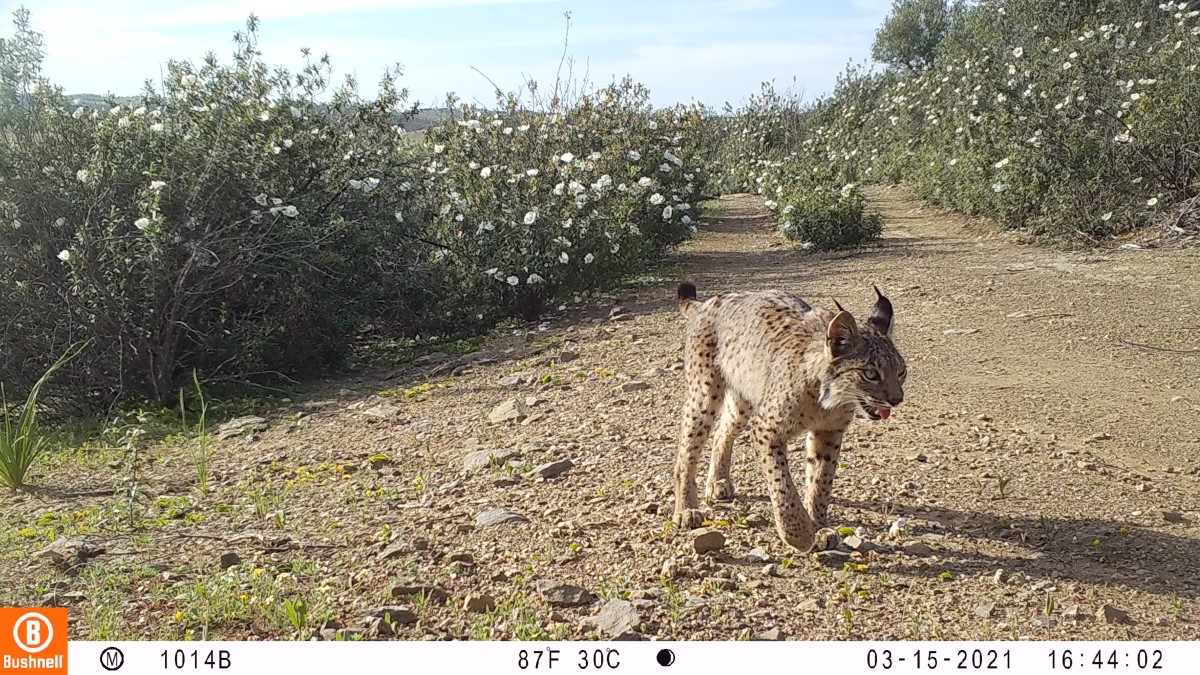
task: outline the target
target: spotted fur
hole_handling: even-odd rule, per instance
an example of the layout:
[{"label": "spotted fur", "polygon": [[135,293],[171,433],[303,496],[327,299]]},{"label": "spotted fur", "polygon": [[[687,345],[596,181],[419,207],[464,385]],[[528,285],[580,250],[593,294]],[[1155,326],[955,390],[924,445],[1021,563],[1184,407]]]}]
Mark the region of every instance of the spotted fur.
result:
[{"label": "spotted fur", "polygon": [[[685,350],[686,391],[675,472],[675,524],[691,530],[706,520],[699,504],[696,482],[697,465],[702,447],[713,437],[706,491],[708,500],[730,500],[736,493],[729,474],[734,440],[749,423],[753,450],[767,479],[777,532],[786,543],[802,551],[826,549],[839,543],[836,532],[828,529],[827,512],[844,433],[855,416],[879,420],[902,402],[907,365],[892,341],[893,312],[891,302],[876,289],[877,301],[862,327],[839,304],[837,312],[813,307],[798,296],[784,291],[732,292],[698,301],[695,286],[686,282],[678,288],[679,309],[687,319]],[[806,435],[806,483],[803,501],[788,469],[787,442],[802,434]]]}]

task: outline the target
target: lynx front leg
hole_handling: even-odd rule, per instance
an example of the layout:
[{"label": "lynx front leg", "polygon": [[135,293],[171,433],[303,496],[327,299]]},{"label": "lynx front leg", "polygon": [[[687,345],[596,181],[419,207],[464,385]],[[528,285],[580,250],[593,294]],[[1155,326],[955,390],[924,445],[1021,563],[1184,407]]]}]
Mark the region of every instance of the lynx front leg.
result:
[{"label": "lynx front leg", "polygon": [[[818,528],[828,528],[828,508],[831,500],[832,484],[837,469],[843,437],[843,432],[828,432],[808,431],[806,458],[807,463],[805,505]],[[828,533],[818,537],[828,539]]]},{"label": "lynx front leg", "polygon": [[717,409],[724,394],[724,382],[718,379],[715,373],[710,372],[695,379],[689,389],[683,411],[678,452],[674,473],[676,501],[673,520],[682,529],[692,529],[700,526],[704,520],[704,513],[700,511],[696,481],[697,465],[701,450],[711,434]]},{"label": "lynx front leg", "polygon": [[782,425],[784,417],[761,411],[752,424],[752,440],[755,453],[763,471],[768,485],[777,532],[786,543],[799,550],[807,552],[813,547],[816,531],[815,524],[803,503],[788,467],[787,448],[788,435]]},{"label": "lynx front leg", "polygon": [[735,488],[731,479],[732,449],[736,438],[746,426],[750,412],[750,407],[746,399],[729,390],[726,395],[723,411],[714,435],[708,476],[706,486],[706,497],[714,501],[725,501],[733,499],[735,495]]}]

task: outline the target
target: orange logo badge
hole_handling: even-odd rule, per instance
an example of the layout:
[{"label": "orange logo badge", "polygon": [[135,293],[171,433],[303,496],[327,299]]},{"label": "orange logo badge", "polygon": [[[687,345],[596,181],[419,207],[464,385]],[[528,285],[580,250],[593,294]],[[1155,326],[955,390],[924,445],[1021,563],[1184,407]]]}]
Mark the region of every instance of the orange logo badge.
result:
[{"label": "orange logo badge", "polygon": [[27,675],[64,675],[67,671],[67,626],[68,610],[64,608],[0,608],[0,672]]}]

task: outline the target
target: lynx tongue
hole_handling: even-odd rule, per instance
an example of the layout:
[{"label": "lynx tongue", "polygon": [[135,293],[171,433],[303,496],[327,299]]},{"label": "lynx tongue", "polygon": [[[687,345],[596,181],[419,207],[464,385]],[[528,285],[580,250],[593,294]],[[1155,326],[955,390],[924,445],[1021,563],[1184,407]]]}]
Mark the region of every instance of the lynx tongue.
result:
[{"label": "lynx tongue", "polygon": [[878,408],[878,413],[881,419],[885,420],[889,418],[891,413],[891,408],[886,407]]}]

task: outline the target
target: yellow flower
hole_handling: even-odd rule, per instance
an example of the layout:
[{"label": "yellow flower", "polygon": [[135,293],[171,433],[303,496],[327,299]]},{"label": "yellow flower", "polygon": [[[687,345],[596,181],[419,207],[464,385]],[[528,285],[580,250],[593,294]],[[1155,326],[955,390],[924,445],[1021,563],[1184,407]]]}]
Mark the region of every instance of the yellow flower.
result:
[{"label": "yellow flower", "polygon": [[249,601],[249,597],[248,595],[244,593],[240,595],[240,600],[245,603]]},{"label": "yellow flower", "polygon": [[1095,548],[1096,547],[1100,546],[1101,542],[1102,541],[1098,538],[1093,540],[1092,544]]},{"label": "yellow flower", "polygon": [[177,611],[175,615],[176,622],[177,621],[182,621],[184,616],[182,611]]},{"label": "yellow flower", "polygon": [[260,576],[264,574],[264,570],[261,568],[254,568],[252,571],[252,575],[256,576]]}]

